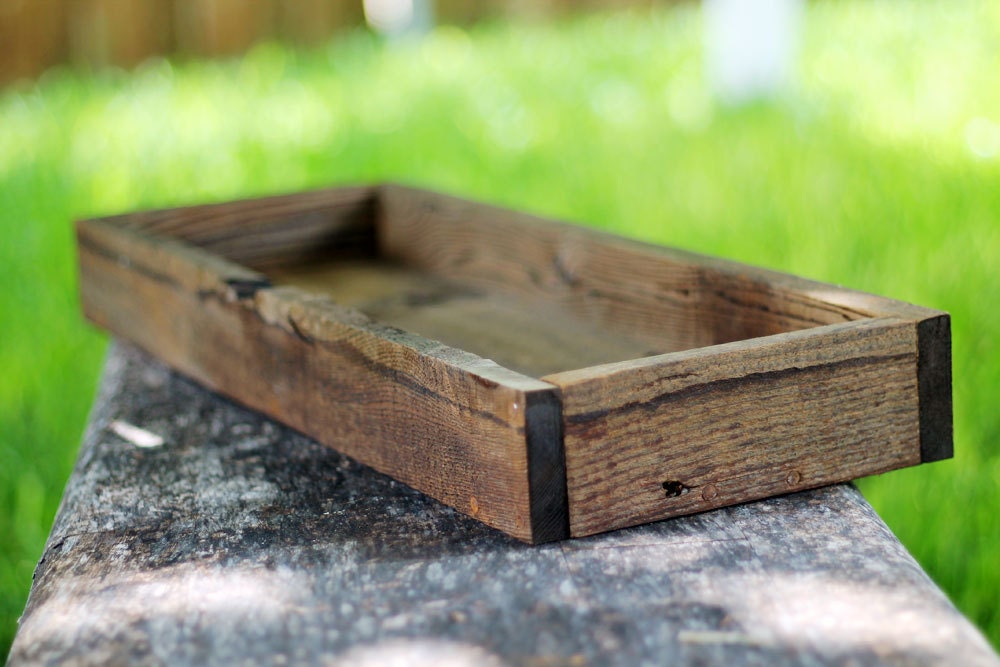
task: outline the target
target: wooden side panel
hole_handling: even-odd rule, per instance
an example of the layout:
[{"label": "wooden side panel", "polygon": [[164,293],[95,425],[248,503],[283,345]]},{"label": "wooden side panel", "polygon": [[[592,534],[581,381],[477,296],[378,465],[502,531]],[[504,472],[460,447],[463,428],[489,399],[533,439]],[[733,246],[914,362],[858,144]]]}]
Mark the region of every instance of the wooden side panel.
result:
[{"label": "wooden side panel", "polygon": [[543,377],[561,388],[563,398],[566,460],[571,535],[581,536],[855,478],[921,462],[916,327],[914,322],[885,318],[824,327],[784,335]]},{"label": "wooden side panel", "polygon": [[895,302],[770,271],[623,239],[591,230],[436,194],[397,186],[384,186],[380,191],[377,221],[381,254],[450,277],[511,291],[552,304],[621,334],[642,337],[656,352],[676,351],[860,319],[879,314]]},{"label": "wooden side panel", "polygon": [[205,385],[269,415],[488,524],[529,542],[566,538],[564,476],[555,387],[508,370],[488,360],[376,324],[361,314],[291,288],[274,288],[253,281],[254,273],[211,258],[184,244],[159,240],[100,221],[78,225],[84,311],[92,321],[134,342]]},{"label": "wooden side panel", "polygon": [[186,242],[240,264],[260,270],[282,265],[308,263],[336,256],[371,256],[375,250],[373,219],[375,202],[374,189],[367,187],[349,187],[204,205],[135,213],[102,219],[115,225]]}]

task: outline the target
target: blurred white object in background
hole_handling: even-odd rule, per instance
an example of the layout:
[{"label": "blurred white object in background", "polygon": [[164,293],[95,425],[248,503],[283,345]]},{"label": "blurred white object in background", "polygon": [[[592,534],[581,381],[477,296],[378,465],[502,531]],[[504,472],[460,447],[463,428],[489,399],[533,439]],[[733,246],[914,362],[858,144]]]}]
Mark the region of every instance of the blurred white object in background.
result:
[{"label": "blurred white object in background", "polygon": [[714,93],[724,102],[735,104],[776,95],[788,87],[791,81],[797,55],[803,10],[803,0],[704,0],[704,44],[706,65],[709,83]]},{"label": "blurred white object in background", "polygon": [[364,15],[367,22],[377,32],[390,39],[412,36],[418,37],[425,34],[431,30],[434,21],[433,0],[363,0]]}]

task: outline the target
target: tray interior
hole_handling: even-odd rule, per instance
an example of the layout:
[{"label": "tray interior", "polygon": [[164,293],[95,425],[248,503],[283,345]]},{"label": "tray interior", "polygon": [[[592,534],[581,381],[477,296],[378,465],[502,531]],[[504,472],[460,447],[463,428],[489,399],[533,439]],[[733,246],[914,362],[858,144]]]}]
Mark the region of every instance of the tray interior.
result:
[{"label": "tray interior", "polygon": [[[578,257],[561,251],[562,239],[540,236],[534,246],[522,253],[489,239],[462,245],[466,241],[455,236],[436,249],[426,239],[434,234],[401,237],[389,223],[375,230],[374,243],[348,246],[307,261],[272,263],[264,269],[273,284],[295,286],[361,311],[375,320],[491,359],[508,368],[535,377],[728,342],[788,332],[860,318],[862,314],[830,308],[829,304],[803,302],[801,294],[720,272],[708,271],[668,256],[646,256],[638,244],[619,254],[596,241],[590,250],[576,250]],[[560,262],[579,264],[572,277]]]},{"label": "tray interior", "polygon": [[648,246],[590,230],[421,191],[389,186],[374,190],[362,187],[126,216],[125,225],[159,236],[173,237],[268,276],[272,284],[296,286],[357,309],[378,321],[491,359],[513,370],[537,377],[604,364],[839,323],[871,316],[852,304],[836,303],[787,277],[663,248]]},{"label": "tray interior", "polygon": [[328,295],[340,304],[355,308],[378,321],[489,358],[510,369],[538,377],[557,372],[668,352],[667,346],[653,347],[648,343],[611,330],[599,322],[586,319],[550,301],[457,282],[402,263],[371,258],[333,259],[328,262],[271,268],[267,273],[275,284],[297,286],[310,292]]}]

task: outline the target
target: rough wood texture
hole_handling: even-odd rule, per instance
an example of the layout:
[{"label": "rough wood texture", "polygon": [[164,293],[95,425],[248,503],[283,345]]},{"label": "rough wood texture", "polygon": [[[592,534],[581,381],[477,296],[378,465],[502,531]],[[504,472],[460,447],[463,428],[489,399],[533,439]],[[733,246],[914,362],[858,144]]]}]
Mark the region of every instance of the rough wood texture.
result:
[{"label": "rough wood texture", "polygon": [[950,323],[945,313],[756,268],[642,243],[425,191],[390,185],[338,189],[84,221],[78,225],[84,310],[93,321],[137,343],[191,376],[504,531],[533,542],[583,535],[862,476],[951,456]]},{"label": "rough wood texture", "polygon": [[571,535],[579,536],[854,478],[951,456],[950,328],[946,313],[753,267],[644,244],[433,193],[386,185],[379,193],[377,241],[382,255],[469,284],[490,287],[545,302],[551,311],[565,310],[613,339],[643,341],[647,358],[566,370],[541,377],[561,388]]},{"label": "rough wood texture", "polygon": [[582,536],[644,522],[851,479],[864,470],[871,474],[920,463],[920,451],[912,445],[919,440],[915,326],[910,321],[872,319],[791,333],[545,377],[562,390],[571,535]]},{"label": "rough wood texture", "polygon": [[610,333],[643,339],[650,350],[679,351],[881,315],[876,308],[897,303],[762,269],[628,240],[597,231],[430,192],[390,185],[379,190],[377,235],[381,256],[467,283],[492,287],[562,308]]},{"label": "rough wood texture", "polygon": [[343,187],[338,188],[212,204],[134,213],[106,218],[102,222],[106,225],[121,226],[164,239],[176,239],[238,264],[260,270],[285,265],[300,265],[332,257],[367,256],[374,252],[374,231],[372,219],[375,203],[374,189],[366,187]]},{"label": "rough wood texture", "polygon": [[505,367],[537,377],[547,374],[655,354],[657,350],[626,335],[610,335],[606,328],[540,301],[527,301],[486,286],[477,287],[398,264],[381,261],[353,261],[290,267],[267,272],[275,284],[292,285],[313,293],[328,295],[338,303],[360,310],[375,320],[494,360]]},{"label": "rough wood texture", "polygon": [[[876,665],[998,667],[1000,659],[925,575],[854,488],[840,485],[557,544],[531,548],[180,377],[132,348],[116,346],[110,355],[101,390],[76,466],[45,550],[11,654],[9,664],[249,664],[538,666],[543,665]],[[140,447],[116,434],[130,424],[164,438],[160,447]]]},{"label": "rough wood texture", "polygon": [[374,323],[361,314],[291,288],[266,288],[267,279],[194,248],[94,221],[79,228],[82,295],[85,311],[95,323],[120,333],[202,383],[270,415],[493,526],[530,542],[566,538],[565,488],[558,409],[533,409],[533,418],[552,422],[525,428],[529,406],[557,405],[554,398],[535,395],[554,393],[554,387],[465,352]]}]

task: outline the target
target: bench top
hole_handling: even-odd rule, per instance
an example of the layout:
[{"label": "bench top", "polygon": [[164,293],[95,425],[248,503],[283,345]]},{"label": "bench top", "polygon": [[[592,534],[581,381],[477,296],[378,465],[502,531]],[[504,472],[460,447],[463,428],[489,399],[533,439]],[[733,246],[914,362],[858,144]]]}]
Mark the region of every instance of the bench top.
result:
[{"label": "bench top", "polygon": [[11,664],[74,661],[91,664],[158,663],[525,665],[789,665],[812,664],[1000,665],[1000,660],[979,632],[949,603],[853,486],[840,485],[582,539],[532,547],[511,539],[337,453],[179,377],[134,348],[116,343],[108,356],[101,390],[71,479],[41,561],[11,654]]}]

